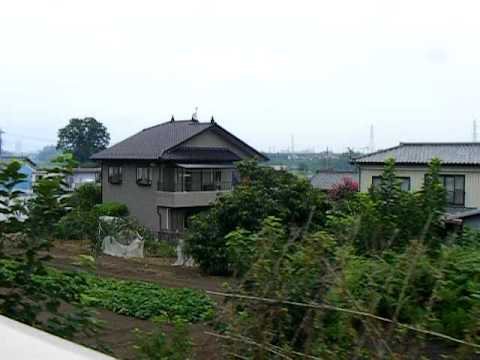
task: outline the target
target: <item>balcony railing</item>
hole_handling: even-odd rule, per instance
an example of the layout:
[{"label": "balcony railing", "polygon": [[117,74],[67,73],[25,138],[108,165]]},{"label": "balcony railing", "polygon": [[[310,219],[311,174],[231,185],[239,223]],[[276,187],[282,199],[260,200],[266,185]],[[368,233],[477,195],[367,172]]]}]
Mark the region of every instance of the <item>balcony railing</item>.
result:
[{"label": "balcony railing", "polygon": [[199,183],[191,183],[187,182],[174,184],[175,183],[169,183],[159,182],[157,187],[158,191],[171,192],[195,192],[218,191],[229,191],[233,189],[233,184],[230,180],[226,182],[206,183],[203,184]]}]

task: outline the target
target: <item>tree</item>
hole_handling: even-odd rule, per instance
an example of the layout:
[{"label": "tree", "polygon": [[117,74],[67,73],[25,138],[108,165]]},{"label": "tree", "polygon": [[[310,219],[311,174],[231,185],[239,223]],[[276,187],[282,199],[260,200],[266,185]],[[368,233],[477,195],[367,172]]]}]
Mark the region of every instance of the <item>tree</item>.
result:
[{"label": "tree", "polygon": [[278,218],[285,227],[286,232],[295,236],[308,222],[312,231],[324,225],[326,206],[325,196],[320,190],[313,188],[309,181],[296,176],[284,171],[276,171],[270,168],[259,166],[254,160],[241,162],[238,166],[242,181],[232,192],[220,198],[211,209],[194,217],[189,227],[186,242],[186,250],[205,272],[220,274],[233,272],[227,246],[228,236],[231,232],[241,229],[252,232],[256,232],[260,229],[264,219],[270,216]]},{"label": "tree", "polygon": [[67,126],[59,130],[57,148],[73,154],[75,159],[81,163],[87,162],[92,155],[102,150],[106,149],[110,141],[110,136],[105,126],[92,117],[86,117],[88,118],[81,119],[75,118],[70,120]]}]

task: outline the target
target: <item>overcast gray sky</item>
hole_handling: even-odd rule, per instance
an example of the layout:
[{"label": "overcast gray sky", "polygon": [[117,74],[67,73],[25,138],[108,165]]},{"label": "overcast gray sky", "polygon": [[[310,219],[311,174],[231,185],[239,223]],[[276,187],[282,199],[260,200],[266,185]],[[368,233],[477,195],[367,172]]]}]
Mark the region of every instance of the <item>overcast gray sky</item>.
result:
[{"label": "overcast gray sky", "polygon": [[109,128],[114,143],[141,129],[170,119],[173,113],[177,119],[190,118],[195,106],[199,107],[199,120],[209,120],[212,113],[220,124],[261,150],[288,148],[293,133],[297,149],[307,148],[345,150],[347,146],[360,148],[368,145],[370,124],[374,124],[376,148],[387,147],[402,141],[471,141],[473,116],[480,116],[480,2],[476,0],[328,0],[178,0],[172,1],[124,0],[0,0],[0,125],[6,132],[7,148],[21,147],[25,152],[55,141],[57,130],[73,117],[94,116]]}]

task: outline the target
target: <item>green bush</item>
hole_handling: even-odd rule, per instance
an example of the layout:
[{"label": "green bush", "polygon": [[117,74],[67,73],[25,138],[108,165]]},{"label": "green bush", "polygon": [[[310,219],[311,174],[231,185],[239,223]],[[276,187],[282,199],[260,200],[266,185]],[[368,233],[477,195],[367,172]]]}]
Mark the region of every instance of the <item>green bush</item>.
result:
[{"label": "green bush", "polygon": [[[39,281],[46,273],[44,262],[48,256],[55,225],[66,212],[65,203],[66,191],[65,176],[71,174],[73,163],[71,156],[65,155],[55,159],[53,168],[46,170],[45,177],[37,181],[33,188],[33,195],[26,204],[19,199],[21,191],[14,190],[17,184],[21,183],[26,177],[20,173],[21,164],[15,161],[0,167],[0,179],[1,213],[5,216],[0,225],[0,314],[32,326],[37,327],[62,337],[71,338],[80,332],[87,333],[96,329],[98,324],[90,311],[81,306],[78,291],[70,291],[69,278],[64,278],[65,281]],[[3,251],[4,239],[13,235],[17,238],[16,251]],[[59,311],[62,300],[73,306],[67,314]],[[26,215],[27,221],[18,220],[19,215]]]},{"label": "green bush", "polygon": [[412,239],[425,239],[433,248],[442,243],[443,233],[443,226],[442,221],[446,205],[446,197],[445,190],[439,181],[440,165],[439,160],[432,160],[429,166],[429,170],[425,177],[425,182],[421,191],[414,193],[401,190],[399,181],[395,172],[395,161],[391,159],[386,162],[380,183],[368,193],[357,193],[349,200],[344,202],[341,207],[335,206],[335,210],[328,215],[327,227],[334,236],[345,243],[354,242],[355,249],[358,253],[374,255],[390,249],[403,250]]},{"label": "green bush", "polygon": [[148,238],[145,242],[145,251],[147,256],[153,257],[172,258],[176,257],[176,248],[172,245],[165,241],[155,240],[148,240]]},{"label": "green bush", "polygon": [[240,276],[246,273],[251,267],[253,256],[255,255],[256,245],[256,236],[247,230],[239,229],[232,232],[225,237],[226,241],[228,259],[230,264],[230,268],[235,276]]},{"label": "green bush", "polygon": [[107,203],[100,204],[95,206],[95,211],[98,217],[102,216],[123,217],[128,216],[129,212],[127,205],[119,203],[113,202],[105,202]]},{"label": "green bush", "polygon": [[165,326],[166,322],[161,319],[159,320],[155,319],[154,321],[158,327],[154,332],[148,333],[137,331],[137,344],[135,347],[140,353],[139,359],[144,360],[187,360],[192,359],[192,353],[193,343],[189,336],[189,333],[187,325],[184,321],[177,320],[172,323],[173,329],[168,335],[163,331],[161,327]]},{"label": "green bush", "polygon": [[98,227],[98,219],[94,211],[89,211],[73,210],[63,217],[60,220],[56,226],[56,238],[62,240],[92,240],[96,238]]},{"label": "green bush", "polygon": [[[359,306],[383,317],[393,319],[396,313],[400,322],[426,326],[430,329],[456,337],[471,333],[477,327],[480,313],[480,246],[443,245],[437,253],[429,253],[425,246],[414,242],[403,252],[386,251],[380,260],[350,254],[345,257],[344,277],[338,285],[331,288],[327,301],[349,308]],[[353,297],[351,303],[345,295],[345,286]],[[401,293],[405,294],[404,299],[398,299]]]},{"label": "green bush", "polygon": [[308,180],[299,178],[284,171],[276,171],[270,168],[261,167],[254,161],[245,161],[238,165],[242,181],[233,191],[218,199],[210,209],[197,215],[192,218],[185,241],[185,250],[205,272],[213,274],[228,274],[232,272],[226,242],[226,236],[239,228],[247,231],[254,232],[258,231],[267,217],[273,216],[279,219],[287,232],[296,231],[310,221],[310,230],[315,231],[323,226],[326,218],[325,213],[328,206],[324,194],[312,186]]},{"label": "green bush", "polygon": [[68,201],[68,205],[73,208],[84,211],[89,211],[93,209],[96,205],[101,204],[102,200],[101,185],[94,183],[85,183],[76,188],[69,198]]}]

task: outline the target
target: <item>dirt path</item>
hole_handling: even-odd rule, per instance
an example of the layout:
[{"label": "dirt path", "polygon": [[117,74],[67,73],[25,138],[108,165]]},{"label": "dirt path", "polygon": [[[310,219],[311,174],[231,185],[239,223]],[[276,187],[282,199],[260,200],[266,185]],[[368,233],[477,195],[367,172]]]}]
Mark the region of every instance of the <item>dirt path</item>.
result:
[{"label": "dirt path", "polygon": [[[155,258],[133,259],[126,259],[108,256],[100,256],[97,262],[97,274],[101,276],[112,277],[123,279],[153,282],[166,287],[182,287],[216,291],[221,290],[223,283],[227,282],[229,278],[202,275],[196,268],[190,268],[171,266],[175,259]],[[64,241],[55,243],[49,254],[53,258],[48,262],[55,267],[66,270],[78,269],[78,256],[84,254],[88,254],[88,244],[77,241]]]}]

